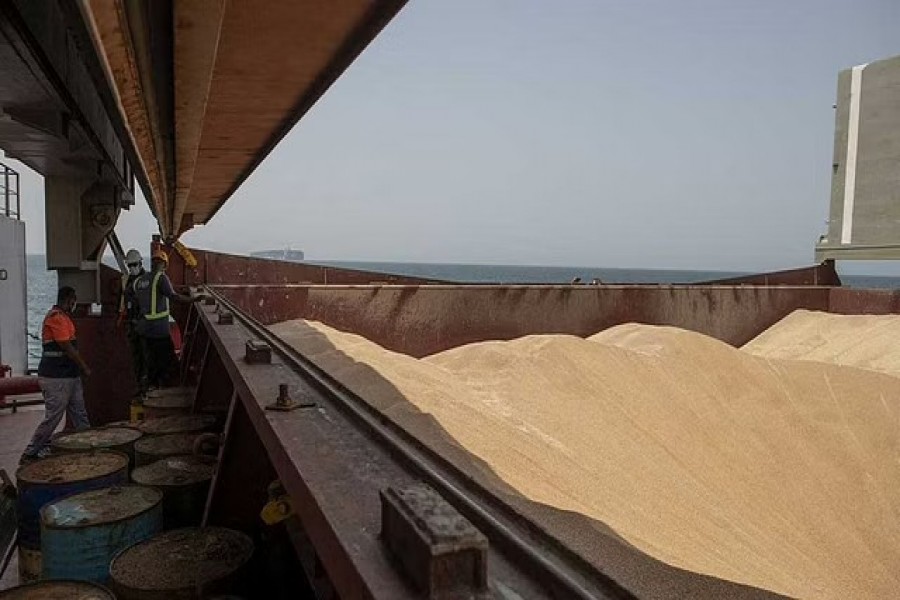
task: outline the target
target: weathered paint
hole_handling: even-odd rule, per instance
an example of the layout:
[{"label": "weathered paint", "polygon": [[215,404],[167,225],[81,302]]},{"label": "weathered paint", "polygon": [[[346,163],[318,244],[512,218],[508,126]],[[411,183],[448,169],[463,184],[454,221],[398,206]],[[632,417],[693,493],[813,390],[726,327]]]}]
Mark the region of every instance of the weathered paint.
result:
[{"label": "weathered paint", "polygon": [[773,323],[797,309],[828,310],[829,287],[692,286],[296,286],[222,286],[215,289],[265,324],[296,318],[316,320],[344,331],[355,332],[389,349],[419,357],[465,344],[493,339],[511,339],[530,334],[557,333],[586,336],[626,322],[676,326],[703,333],[737,346],[747,342]]},{"label": "weathered paint", "polygon": [[111,452],[54,456],[34,462],[20,468],[17,472],[18,504],[18,539],[20,551],[20,577],[22,581],[29,582],[37,579],[41,574],[40,555],[41,543],[40,508],[53,501],[80,492],[127,483],[129,458],[126,454]]},{"label": "weathered paint", "polygon": [[834,288],[830,293],[829,311],[838,314],[900,314],[900,291],[894,290],[863,290],[843,288]]},{"label": "weathered paint", "polygon": [[117,553],[160,532],[163,525],[162,501],[164,495],[158,490],[144,486],[127,485],[84,492],[55,501],[43,507],[41,513],[42,579],[68,579],[104,583],[109,579],[109,563]]}]

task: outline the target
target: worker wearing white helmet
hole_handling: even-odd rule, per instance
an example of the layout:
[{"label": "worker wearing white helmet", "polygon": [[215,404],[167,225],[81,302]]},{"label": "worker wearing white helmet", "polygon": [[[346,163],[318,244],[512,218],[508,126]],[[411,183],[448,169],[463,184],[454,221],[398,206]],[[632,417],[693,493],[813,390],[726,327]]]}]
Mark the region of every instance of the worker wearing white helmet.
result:
[{"label": "worker wearing white helmet", "polygon": [[147,369],[148,365],[146,347],[138,331],[138,324],[142,316],[140,306],[134,290],[134,282],[145,273],[142,257],[139,251],[135,249],[131,249],[126,253],[125,260],[127,271],[122,278],[122,289],[120,300],[118,326],[124,325],[130,348],[135,379],[137,384],[136,395],[142,395],[146,392],[148,385]]}]

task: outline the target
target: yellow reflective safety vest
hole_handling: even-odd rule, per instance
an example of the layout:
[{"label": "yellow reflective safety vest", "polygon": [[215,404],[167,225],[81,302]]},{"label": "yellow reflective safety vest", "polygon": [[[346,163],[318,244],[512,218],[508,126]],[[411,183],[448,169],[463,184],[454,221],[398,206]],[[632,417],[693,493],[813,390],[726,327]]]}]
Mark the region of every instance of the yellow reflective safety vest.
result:
[{"label": "yellow reflective safety vest", "polygon": [[144,273],[135,279],[133,286],[134,292],[138,300],[142,314],[142,318],[147,321],[155,321],[161,319],[168,319],[170,314],[169,307],[169,299],[164,295],[159,292],[159,281],[163,275],[163,271],[154,271]]}]

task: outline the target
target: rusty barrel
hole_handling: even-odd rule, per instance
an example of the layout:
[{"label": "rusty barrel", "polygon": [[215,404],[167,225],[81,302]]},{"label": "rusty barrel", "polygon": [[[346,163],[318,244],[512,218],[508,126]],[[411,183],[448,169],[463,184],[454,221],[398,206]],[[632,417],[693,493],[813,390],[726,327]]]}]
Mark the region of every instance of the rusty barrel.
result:
[{"label": "rusty barrel", "polygon": [[241,532],[219,527],[179,529],[163,533],[124,550],[114,558],[110,566],[111,586],[121,600],[194,600],[217,594],[226,594],[242,590],[242,576],[253,553],[253,541]]},{"label": "rusty barrel", "polygon": [[211,482],[216,466],[216,460],[209,457],[190,455],[168,457],[134,469],[131,479],[137,484],[156,487],[163,492],[163,520],[165,530],[199,525],[202,519]]},{"label": "rusty barrel", "polygon": [[59,580],[55,581],[44,581],[17,586],[0,592],[0,599],[5,600],[116,600],[116,596],[106,588],[99,585],[81,581],[72,581]]},{"label": "rusty barrel", "polygon": [[189,414],[193,406],[194,388],[188,387],[177,387],[149,391],[143,401],[144,419],[172,416],[180,416]]},{"label": "rusty barrel", "polygon": [[50,442],[54,452],[59,453],[87,452],[99,450],[114,450],[127,454],[133,467],[134,461],[134,444],[143,434],[138,429],[129,427],[112,427],[106,426],[59,434]]},{"label": "rusty barrel", "polygon": [[146,435],[159,435],[179,433],[196,433],[212,430],[216,424],[216,418],[211,415],[201,415],[196,415],[172,416],[146,419],[138,425],[139,429]]},{"label": "rusty barrel", "polygon": [[201,434],[195,433],[175,433],[155,436],[148,436],[135,442],[134,448],[136,466],[143,466],[167,457],[194,454],[194,444]]},{"label": "rusty barrel", "polygon": [[17,508],[18,512],[19,572],[21,582],[29,582],[38,579],[41,574],[41,544],[40,509],[52,501],[80,492],[127,483],[129,458],[124,453],[112,451],[90,453],[64,454],[39,460],[21,467],[16,473],[18,492]]},{"label": "rusty barrel", "polygon": [[108,579],[110,561],[118,552],[162,531],[163,520],[162,509],[163,494],[157,489],[134,485],[124,485],[83,492],[54,501],[41,508],[42,579],[69,579],[105,584]]}]

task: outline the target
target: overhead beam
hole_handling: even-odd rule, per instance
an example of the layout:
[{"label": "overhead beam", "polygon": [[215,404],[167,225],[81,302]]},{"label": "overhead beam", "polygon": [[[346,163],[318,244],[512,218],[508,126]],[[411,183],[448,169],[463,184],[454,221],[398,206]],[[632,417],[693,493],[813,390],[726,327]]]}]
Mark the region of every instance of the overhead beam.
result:
[{"label": "overhead beam", "polygon": [[[321,50],[321,44],[334,45],[329,51],[330,55],[318,71],[309,75],[309,80],[302,88],[298,88],[292,105],[257,146],[246,149],[251,156],[242,166],[234,164],[235,174],[226,187],[210,186],[204,190],[193,188],[189,201],[198,223],[207,223],[221,208],[286,135],[406,4],[407,0],[375,0],[361,4],[365,7],[360,15],[338,39],[324,39],[304,47],[299,34],[291,30],[283,42],[283,53],[290,48],[310,55]],[[361,3],[345,0],[328,4],[328,8],[322,8],[315,3],[286,0],[279,0],[269,3],[266,18],[278,18],[279,12],[303,17],[292,22],[304,24],[321,20],[317,33],[324,30],[328,17],[340,11],[346,11]],[[252,0],[231,0],[228,5],[225,36],[236,30],[245,36],[246,22],[263,17],[253,17],[257,7]],[[238,69],[250,67],[265,68],[264,62],[250,64],[246,57],[240,56],[229,65]],[[223,72],[227,66],[220,49],[216,73]],[[238,157],[229,157],[231,163],[238,163]],[[272,32],[284,30],[273,25]],[[214,146],[219,140],[214,139],[209,143]],[[248,105],[244,108],[249,111],[254,108]]]},{"label": "overhead beam", "polygon": [[193,227],[193,213],[185,213],[193,181],[215,63],[226,6],[226,0],[197,0],[190,2],[176,2],[174,16],[176,24],[174,71],[175,84],[176,180],[175,203],[171,225],[173,231],[183,232]]}]

